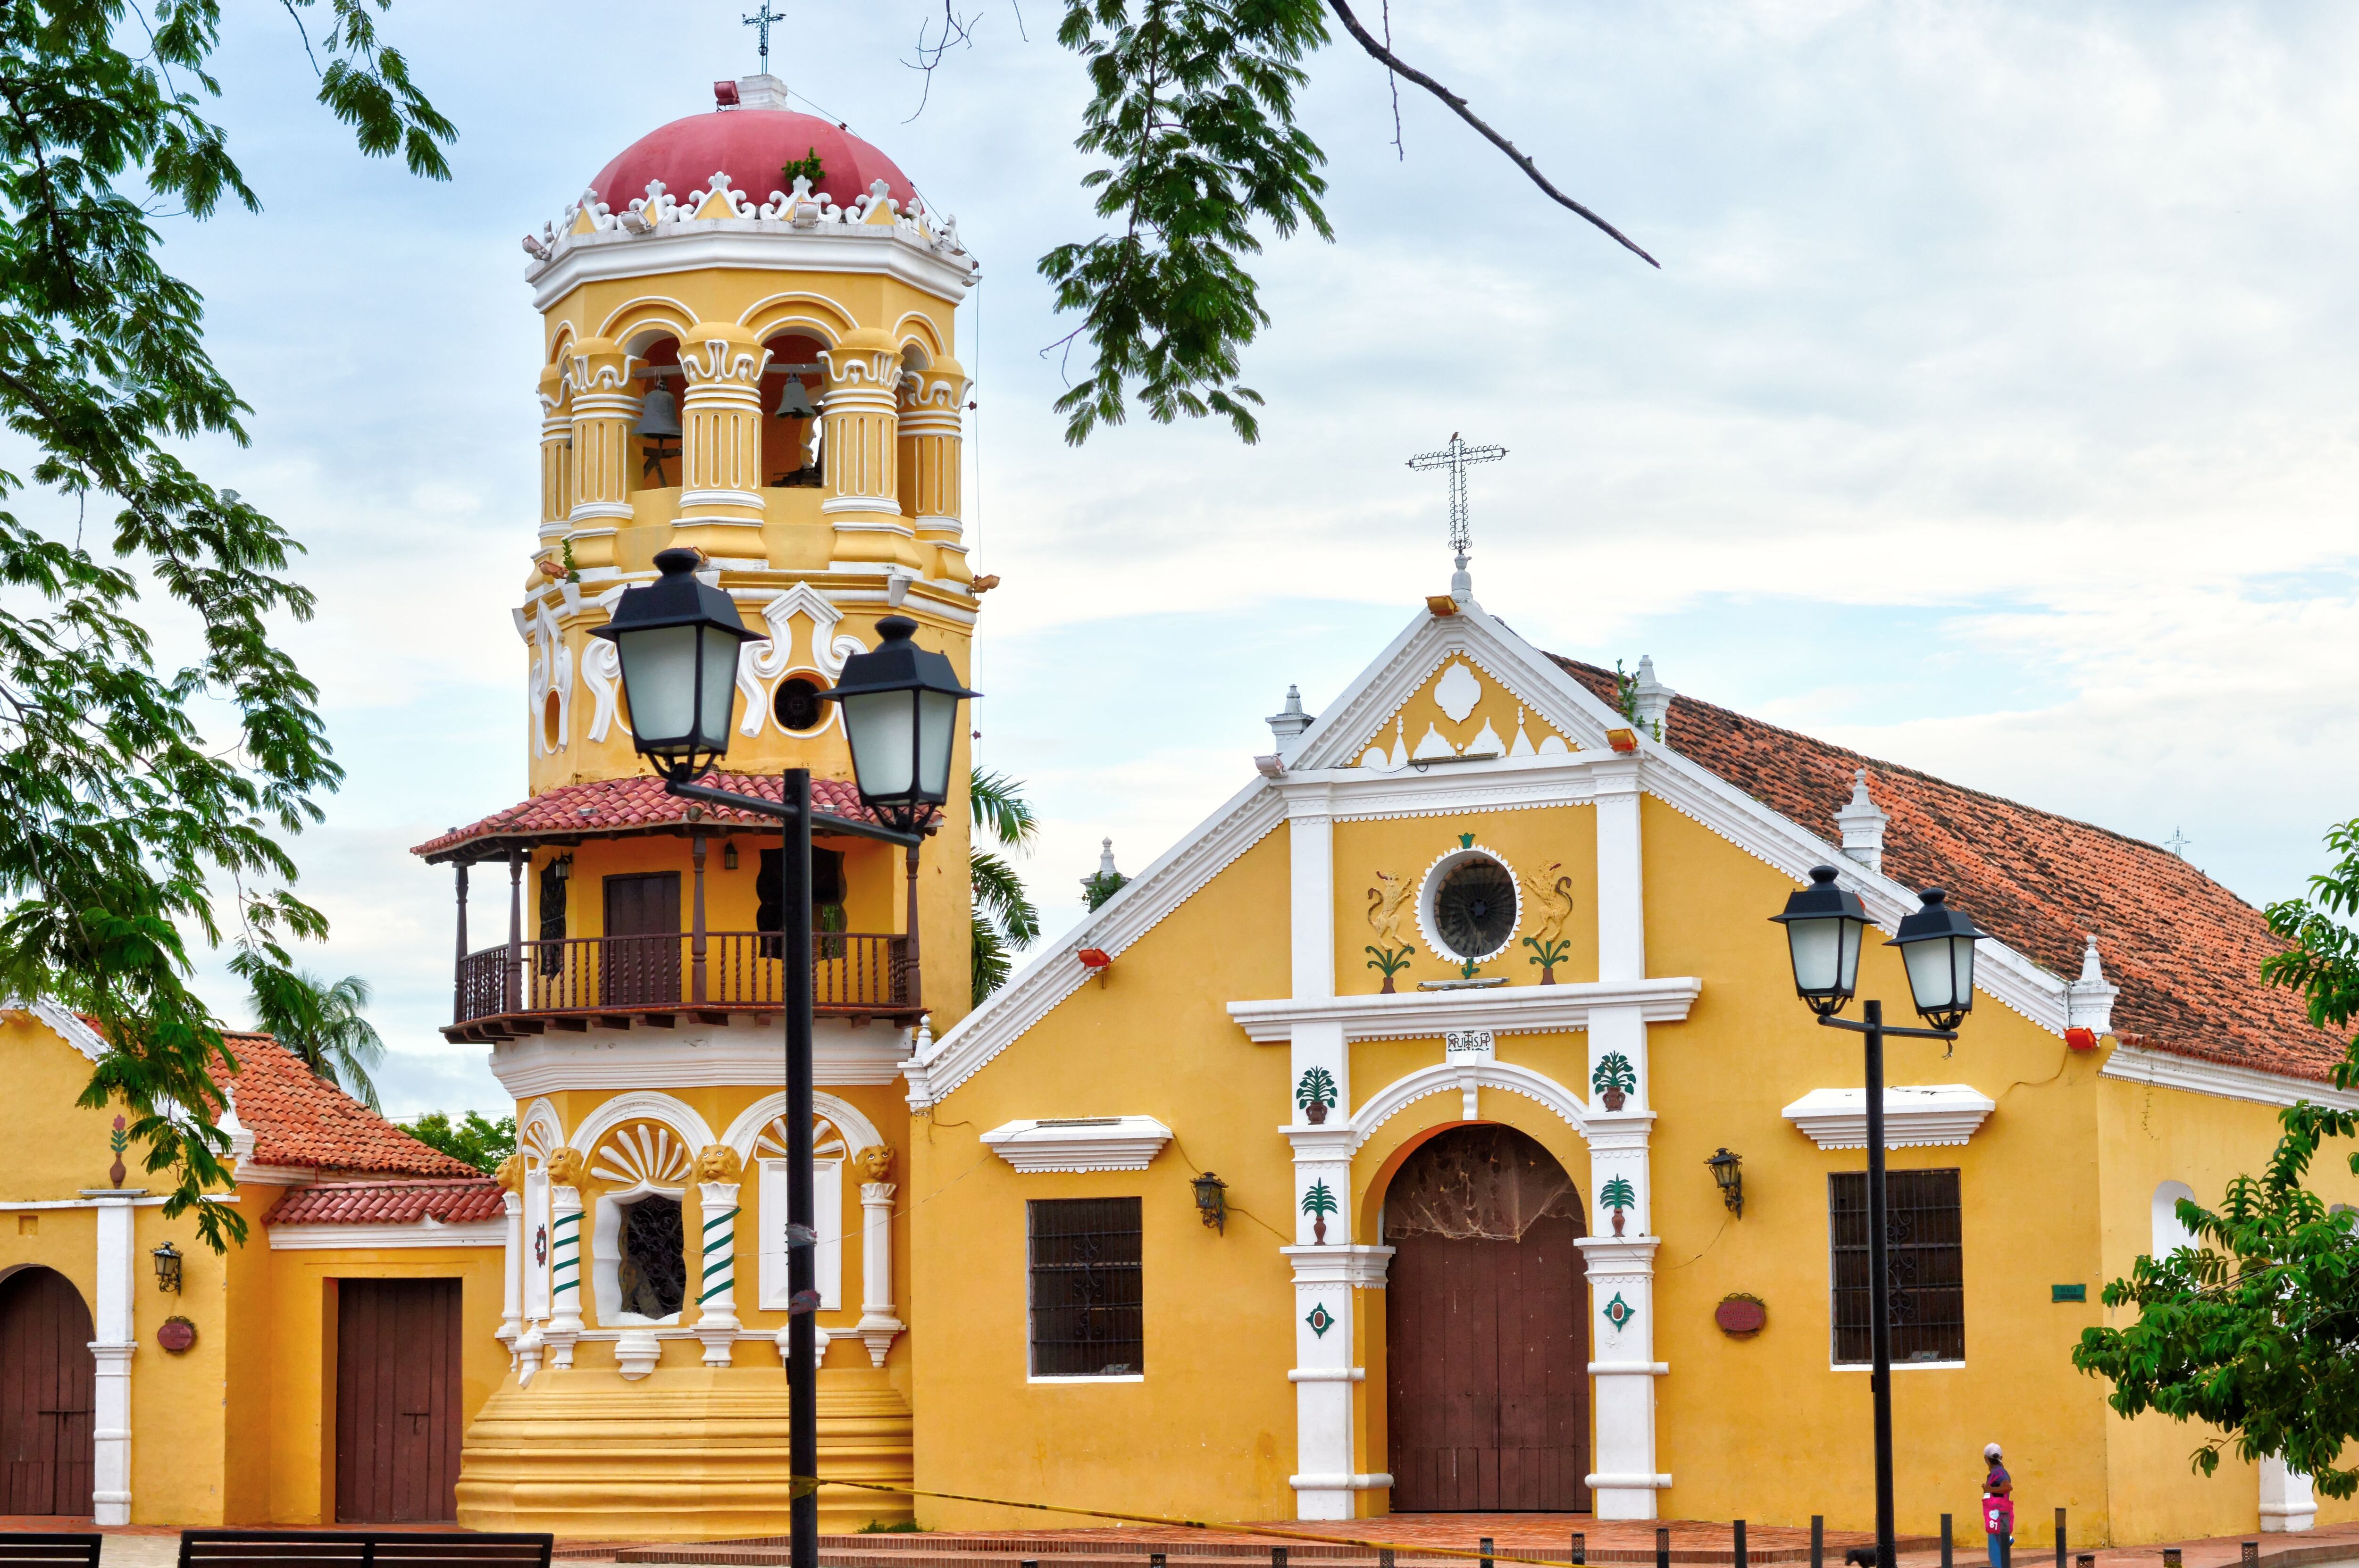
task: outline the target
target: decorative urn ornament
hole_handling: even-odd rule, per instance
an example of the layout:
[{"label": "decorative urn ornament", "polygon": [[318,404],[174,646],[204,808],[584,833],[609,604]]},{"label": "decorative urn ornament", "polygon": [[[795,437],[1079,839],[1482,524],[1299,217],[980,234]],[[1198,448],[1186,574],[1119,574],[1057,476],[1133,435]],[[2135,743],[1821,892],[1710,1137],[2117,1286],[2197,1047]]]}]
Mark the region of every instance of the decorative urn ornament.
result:
[{"label": "decorative urn ornament", "polygon": [[1600,1096],[1607,1111],[1617,1112],[1623,1108],[1628,1093],[1636,1088],[1635,1070],[1626,1057],[1619,1053],[1610,1053],[1601,1058],[1593,1074],[1593,1087]]},{"label": "decorative urn ornament", "polygon": [[1301,1201],[1300,1211],[1313,1219],[1314,1245],[1324,1245],[1326,1234],[1326,1217],[1338,1212],[1338,1206],[1332,1190],[1323,1180],[1314,1182]]},{"label": "decorative urn ornament", "polygon": [[1307,1122],[1313,1125],[1322,1125],[1337,1097],[1337,1087],[1332,1075],[1326,1067],[1314,1065],[1306,1070],[1297,1087],[1296,1100]]},{"label": "decorative urn ornament", "polygon": [[109,1140],[114,1159],[108,1172],[113,1188],[121,1188],[127,1173],[123,1156],[127,1147],[128,1139],[125,1119],[118,1114],[114,1119]]},{"label": "decorative urn ornament", "polygon": [[1600,1201],[1611,1210],[1612,1233],[1617,1238],[1624,1234],[1625,1208],[1635,1207],[1636,1199],[1634,1186],[1626,1177],[1616,1175],[1603,1184],[1599,1194]]}]

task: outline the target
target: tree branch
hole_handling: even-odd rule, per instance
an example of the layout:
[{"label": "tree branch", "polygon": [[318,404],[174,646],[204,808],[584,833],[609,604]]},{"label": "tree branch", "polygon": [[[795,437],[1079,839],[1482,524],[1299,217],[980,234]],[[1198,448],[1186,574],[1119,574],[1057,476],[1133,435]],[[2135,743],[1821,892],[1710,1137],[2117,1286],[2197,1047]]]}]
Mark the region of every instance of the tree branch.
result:
[{"label": "tree branch", "polygon": [[1508,157],[1550,199],[1582,217],[1649,265],[1659,268],[1660,263],[1600,215],[1558,189],[1539,171],[1535,161],[1470,110],[1467,101],[1428,74],[1402,59],[1364,27],[1344,0],[1327,0],[1328,5],[1365,51],[1390,70],[1409,79],[1439,98],[1473,128]]}]

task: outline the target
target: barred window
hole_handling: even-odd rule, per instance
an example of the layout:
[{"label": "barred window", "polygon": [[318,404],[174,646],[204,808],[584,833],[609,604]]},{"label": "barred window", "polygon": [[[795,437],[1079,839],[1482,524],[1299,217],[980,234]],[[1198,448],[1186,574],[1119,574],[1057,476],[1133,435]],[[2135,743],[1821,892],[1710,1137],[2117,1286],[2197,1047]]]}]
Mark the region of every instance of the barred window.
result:
[{"label": "barred window", "polygon": [[1143,1375],[1141,1200],[1125,1198],[1028,1201],[1027,1206],[1031,1371],[1034,1377]]},{"label": "barred window", "polygon": [[[1964,1360],[1959,1171],[1949,1170],[1888,1172],[1886,1223],[1888,1280],[1893,1362],[1955,1362]],[[1837,1365],[1870,1363],[1873,1359],[1867,1178],[1864,1172],[1831,1173],[1829,1190],[1832,1290],[1832,1359]]]}]

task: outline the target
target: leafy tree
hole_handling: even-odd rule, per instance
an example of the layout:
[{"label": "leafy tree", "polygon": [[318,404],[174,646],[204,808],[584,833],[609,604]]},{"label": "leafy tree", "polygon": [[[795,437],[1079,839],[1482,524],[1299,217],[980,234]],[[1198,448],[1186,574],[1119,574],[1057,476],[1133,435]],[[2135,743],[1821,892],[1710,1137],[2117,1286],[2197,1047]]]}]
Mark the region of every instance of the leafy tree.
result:
[{"label": "leafy tree", "polygon": [[[1531,159],[1474,114],[1464,98],[1400,58],[1362,23],[1343,0],[1068,0],[1058,39],[1082,59],[1093,91],[1076,146],[1105,160],[1084,178],[1107,232],[1052,249],[1038,264],[1060,310],[1081,312],[1082,323],[1063,344],[1085,343],[1085,366],[1056,406],[1067,416],[1066,439],[1078,445],[1101,425],[1122,423],[1134,395],[1155,421],[1220,416],[1247,442],[1257,440],[1259,395],[1241,383],[1241,352],[1269,320],[1245,259],[1260,252],[1256,223],[1284,238],[1304,225],[1325,240],[1334,236],[1322,209],[1324,152],[1295,121],[1295,93],[1309,78],[1300,61],[1328,40],[1327,13],[1390,74],[1426,89],[1518,167],[1546,194],[1652,265],[1653,259],[1601,217],[1549,183]],[[920,62],[930,70],[950,40],[949,30],[935,46],[920,42]]]},{"label": "leafy tree", "polygon": [[[35,453],[27,472],[40,503],[6,507],[27,478],[0,471],[0,984],[17,998],[53,997],[95,1015],[109,1044],[81,1103],[125,1106],[148,1171],[169,1187],[166,1214],[195,1213],[201,1236],[217,1249],[245,1233],[235,1208],[198,1200],[226,1182],[221,1025],[190,988],[190,936],[235,946],[231,967],[253,986],[275,989],[291,966],[285,943],[324,935],[324,919],[288,890],[296,871],[281,839],[320,816],[317,798],[341,780],[315,711],[316,689],[272,639],[273,621],[310,615],[312,596],[285,574],[297,542],[262,512],[206,481],[166,445],[212,433],[243,442],[245,406],[208,357],[199,294],[163,268],[149,201],[201,221],[227,199],[260,206],[204,108],[220,89],[205,68],[219,41],[219,0],[22,0],[0,11],[0,422]],[[448,178],[440,145],[456,134],[411,83],[406,60],[375,33],[384,0],[323,0],[329,27],[310,49],[321,100],[372,157],[399,153],[418,175]],[[138,611],[143,584],[185,608],[201,629],[200,645],[179,668],[160,669]],[[320,0],[284,0],[298,27]]]},{"label": "leafy tree", "polygon": [[[972,1001],[977,1005],[1006,982],[1012,971],[1015,951],[1038,937],[1041,920],[1010,860],[1000,854],[979,847],[971,853]],[[974,770],[970,779],[970,809],[973,826],[1010,851],[1027,851],[1038,833],[1038,822],[1023,795],[1022,783],[987,770]]]},{"label": "leafy tree", "polygon": [[429,1112],[406,1124],[406,1130],[422,1142],[489,1175],[516,1149],[516,1119],[511,1115],[491,1120],[470,1109],[460,1122],[453,1123],[447,1112]]},{"label": "leafy tree", "polygon": [[318,1076],[339,1087],[374,1110],[382,1108],[370,1072],[381,1063],[386,1046],[364,1014],[373,994],[366,979],[352,975],[332,984],[309,972],[269,966],[257,968],[251,979],[251,1002],[260,1029],[304,1061]]},{"label": "leafy tree", "polygon": [[[2333,1212],[2303,1181],[2326,1140],[2359,1137],[2359,1115],[2304,1102],[2280,1113],[2281,1138],[2262,1175],[2234,1178],[2216,1210],[2182,1198],[2177,1214],[2197,1241],[2164,1259],[2140,1257],[2128,1279],[2111,1281],[2102,1294],[2107,1306],[2136,1305],[2138,1321],[2124,1328],[2085,1329],[2072,1357],[2076,1367],[2114,1384],[2107,1403],[2127,1417],[2150,1410],[2220,1429],[2192,1453],[2193,1467],[2208,1476],[2229,1448],[2247,1460],[2277,1454],[2332,1498],[2359,1494],[2359,1467],[2339,1464],[2345,1445],[2359,1435],[2359,1238],[2352,1211]],[[2359,938],[2348,923],[2359,911],[2359,819],[2332,829],[2326,843],[2340,857],[2331,871],[2312,877],[2310,896],[2278,902],[2265,912],[2270,929],[2288,948],[2261,965],[2266,981],[2302,991],[2313,1024],[2345,1031],[2359,1013]],[[2359,1087],[2359,1039],[2332,1071],[2338,1088]]]}]

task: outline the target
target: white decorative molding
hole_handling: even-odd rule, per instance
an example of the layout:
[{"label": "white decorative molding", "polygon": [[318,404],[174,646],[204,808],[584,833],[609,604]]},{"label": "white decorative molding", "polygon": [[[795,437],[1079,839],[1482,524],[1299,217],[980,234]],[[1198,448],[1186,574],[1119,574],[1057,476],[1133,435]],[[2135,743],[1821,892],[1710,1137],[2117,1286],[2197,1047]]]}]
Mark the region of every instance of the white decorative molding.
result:
[{"label": "white decorative molding", "polygon": [[636,1091],[618,1095],[599,1106],[577,1126],[572,1135],[574,1148],[597,1149],[609,1131],[632,1120],[652,1120],[670,1129],[690,1150],[700,1149],[716,1141],[704,1119],[690,1106],[669,1095],[647,1091]]},{"label": "white decorative molding", "polygon": [[1652,1112],[1625,1112],[1613,1116],[1591,1112],[1569,1087],[1533,1068],[1495,1060],[1468,1063],[1442,1062],[1403,1076],[1367,1098],[1346,1125],[1353,1152],[1365,1144],[1376,1130],[1413,1102],[1441,1093],[1462,1094],[1462,1120],[1474,1120],[1473,1093],[1484,1087],[1516,1094],[1538,1102],[1587,1140],[1595,1125],[1613,1121],[1646,1128],[1654,1120]]},{"label": "white decorative molding", "polygon": [[[975,264],[964,252],[919,238],[915,221],[874,224],[847,221],[842,209],[805,202],[792,219],[785,215],[679,221],[677,199],[660,196],[653,222],[647,223],[635,197],[631,217],[647,225],[636,233],[622,222],[587,233],[558,233],[552,260],[533,262],[527,269],[536,309],[544,311],[586,283],[712,269],[775,272],[881,274],[947,301],[961,299],[974,280]],[[956,246],[954,229],[944,232],[950,245]],[[811,222],[803,222],[800,210],[810,210]]]},{"label": "white decorative molding", "polygon": [[1650,654],[1642,654],[1633,687],[1634,706],[1638,725],[1644,732],[1659,741],[1663,739],[1662,729],[1676,692],[1659,680]]},{"label": "white decorative molding", "polygon": [[[1964,1145],[1995,1108],[1995,1102],[1966,1084],[1932,1086],[1887,1086],[1884,1092],[1884,1129],[1886,1148]],[[1824,1150],[1866,1148],[1866,1091],[1863,1088],[1818,1088],[1784,1108],[1781,1114]]]},{"label": "white decorative molding", "polygon": [[607,639],[591,638],[586,642],[581,658],[582,683],[592,704],[592,714],[585,733],[588,741],[603,742],[612,730],[618,729],[625,734],[630,733],[628,724],[621,719],[619,708],[620,676],[619,654],[615,644]]},{"label": "white decorative molding", "polygon": [[[516,1099],[572,1090],[735,1087],[781,1083],[784,1072],[776,1014],[758,1025],[749,1014],[730,1025],[690,1031],[617,1031],[594,1026],[582,1034],[551,1033],[498,1044],[492,1050],[489,1067],[507,1093]],[[815,1022],[813,1054],[816,1082],[830,1086],[888,1085],[900,1076],[913,1049],[913,1031],[874,1024],[856,1026],[842,1020],[821,1019]]]},{"label": "white decorative molding", "polygon": [[505,1218],[446,1223],[428,1217],[412,1223],[287,1225],[267,1227],[271,1250],[333,1250],[352,1249],[409,1249],[506,1246],[508,1223]]},{"label": "white decorative molding", "polygon": [[2070,1028],[2086,1028],[2102,1036],[2111,1030],[2111,1009],[2119,993],[2118,988],[2109,983],[2104,973],[2095,937],[2087,935],[2080,975],[2066,984],[2067,1023]]},{"label": "white decorative molding", "polygon": [[1875,804],[1868,789],[1864,767],[1854,771],[1853,794],[1847,803],[1833,815],[1842,837],[1842,849],[1846,855],[1871,871],[1881,873],[1885,833],[1889,816]]},{"label": "white decorative molding", "polygon": [[1013,1120],[981,1135],[981,1141],[1006,1161],[1016,1172],[1033,1173],[1145,1170],[1172,1137],[1170,1129],[1149,1116],[1126,1116]]},{"label": "white decorative molding", "polygon": [[1366,993],[1331,998],[1236,1000],[1227,1004],[1230,1016],[1257,1044],[1285,1044],[1298,1028],[1313,1023],[1340,1025],[1347,1040],[1440,1038],[1451,1031],[1488,1030],[1499,1034],[1574,1032],[1588,1029],[1593,1010],[1636,1008],[1647,1022],[1684,1022],[1703,986],[1700,977],[1675,977],[1628,981],[1510,986],[1495,989],[1385,994]]},{"label": "white decorative molding", "polygon": [[592,1176],[627,1187],[675,1186],[684,1184],[690,1173],[691,1158],[689,1148],[674,1140],[670,1128],[665,1126],[626,1125],[613,1131],[592,1154]]},{"label": "white decorative molding", "polygon": [[[1358,1244],[1282,1246],[1278,1251],[1291,1261],[1295,1283],[1306,1285],[1323,1285],[1340,1289],[1386,1289],[1390,1261],[1396,1249],[1390,1247]],[[1292,1380],[1321,1380],[1321,1376],[1306,1370],[1288,1374]],[[1351,1380],[1361,1380],[1362,1375],[1356,1371]]]},{"label": "white decorative molding", "polygon": [[14,999],[0,1003],[0,1011],[27,1012],[92,1063],[96,1064],[106,1052],[105,1043],[96,1031],[76,1014],[47,1000],[37,1000],[29,1003]]},{"label": "white decorative molding", "polygon": [[1434,860],[1424,871],[1417,893],[1416,913],[1420,935],[1430,952],[1447,964],[1461,964],[1470,957],[1452,951],[1441,941],[1437,924],[1439,892],[1450,871],[1461,864],[1484,860],[1500,867],[1506,874],[1515,902],[1513,919],[1498,946],[1472,958],[1477,964],[1493,960],[1511,946],[1523,917],[1523,889],[1514,867],[1499,853],[1481,844],[1452,846]]},{"label": "white decorative molding", "polygon": [[2328,1082],[2278,1074],[2121,1044],[2113,1049],[2100,1071],[2100,1076],[2283,1108],[2303,1101],[2341,1109],[2359,1110],[2359,1091],[2340,1090]]},{"label": "white decorative molding", "polygon": [[1047,946],[1004,987],[960,1022],[908,1065],[909,1102],[915,1110],[938,1104],[1087,981],[1088,971],[1076,957],[1081,948],[1097,947],[1117,957],[1232,863],[1257,844],[1285,820],[1285,798],[1266,780],[1256,779],[1059,941]]},{"label": "white decorative molding", "polygon": [[[566,749],[571,732],[571,704],[574,683],[574,658],[561,626],[546,601],[536,600],[536,611],[530,622],[531,657],[527,682],[529,730],[535,756],[547,756]],[[545,708],[553,696],[557,708],[554,741],[549,738]]]},{"label": "white decorative molding", "polygon": [[892,1279],[891,1226],[896,1183],[872,1181],[861,1184],[863,1286],[862,1313],[853,1332],[867,1347],[874,1368],[884,1367],[893,1341],[907,1326],[896,1314]]}]

